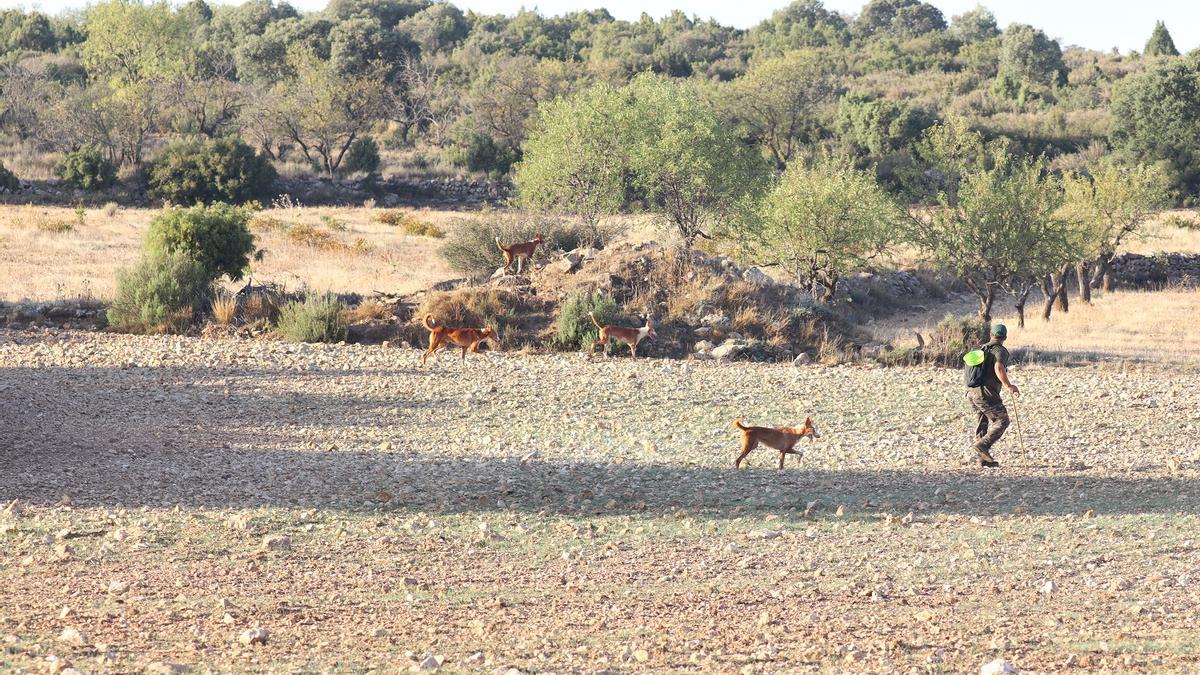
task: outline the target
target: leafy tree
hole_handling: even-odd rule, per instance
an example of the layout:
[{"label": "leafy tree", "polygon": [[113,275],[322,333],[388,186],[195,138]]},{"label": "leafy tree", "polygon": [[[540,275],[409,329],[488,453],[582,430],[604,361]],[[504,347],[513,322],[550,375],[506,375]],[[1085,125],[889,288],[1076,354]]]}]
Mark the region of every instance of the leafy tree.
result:
[{"label": "leafy tree", "polygon": [[92,76],[107,79],[118,93],[126,88],[167,79],[177,75],[183,68],[190,27],[166,2],[156,2],[148,5],[134,0],[109,0],[89,7],[86,14],[87,36],[80,49],[83,62]]},{"label": "leafy tree", "polygon": [[235,281],[240,280],[249,264],[251,255],[255,251],[254,236],[248,228],[249,213],[244,209],[219,202],[208,206],[198,205],[187,208],[175,207],[164,209],[151,222],[145,242],[145,250],[153,254],[167,255],[181,253],[198,262],[210,282],[224,275]]},{"label": "leafy tree", "polygon": [[37,51],[46,52],[53,51],[57,46],[57,41],[50,18],[37,11],[27,13],[18,9],[0,10],[0,53],[22,51]]},{"label": "leafy tree", "polygon": [[516,165],[513,179],[518,192],[520,203],[529,208],[575,214],[593,227],[603,215],[615,213],[625,205],[630,164],[626,135],[621,126],[629,100],[626,93],[602,83],[571,96],[544,104],[533,129],[523,147],[523,159]]},{"label": "leafy tree", "polygon": [[1178,56],[1179,53],[1170,34],[1163,21],[1159,20],[1157,23],[1144,49],[1144,54],[1151,57],[1156,56]]},{"label": "leafy tree", "polygon": [[795,49],[847,44],[848,36],[847,24],[840,15],[825,8],[821,0],[795,0],[784,8],[774,11],[770,17],[751,30],[750,39],[761,48],[781,53]]},{"label": "leafy tree", "polygon": [[375,123],[384,117],[391,106],[392,91],[379,85],[388,66],[374,63],[372,72],[352,75],[342,75],[332,62],[319,59],[315,53],[307,49],[294,49],[289,54],[288,61],[295,76],[276,84],[273,114],[277,127],[299,147],[305,157],[332,179],[351,145]]},{"label": "leafy tree", "polygon": [[1016,99],[1023,87],[1037,86],[1050,87],[1066,84],[1066,69],[1058,42],[1047,37],[1043,31],[1024,24],[1011,24],[1002,35],[997,86],[1001,91]]},{"label": "leafy tree", "polygon": [[623,126],[628,140],[629,165],[635,188],[644,195],[649,208],[677,230],[689,249],[697,237],[709,238],[707,231],[711,225],[730,212],[740,199],[759,190],[766,170],[761,155],[736,138],[691,83],[671,81],[644,73],[635,78],[628,87],[632,105],[628,109]]},{"label": "leafy tree", "polygon": [[856,149],[864,150],[874,156],[879,157],[906,147],[917,140],[930,121],[921,111],[915,110],[905,102],[875,97],[865,94],[847,94],[839,103],[836,127],[843,140]]},{"label": "leafy tree", "polygon": [[[939,208],[932,213],[910,217],[910,239],[930,261],[961,279],[979,301],[978,317],[985,326],[990,325],[995,296],[1019,279],[1039,278],[1050,267],[1078,258],[1068,224],[1056,215],[1064,197],[1057,181],[1046,175],[1043,160],[1014,159],[993,146],[994,154],[988,168],[969,167],[961,174],[954,194],[943,192],[939,197]],[[960,143],[955,135],[935,133],[931,135],[932,142],[950,138],[954,143],[942,149],[941,154],[951,155]],[[982,139],[977,139],[971,146],[983,147]],[[1018,311],[1023,317],[1023,297]]]},{"label": "leafy tree", "polygon": [[1154,63],[1147,71],[1130,76],[1118,84],[1113,95],[1110,139],[1114,147],[1129,160],[1136,163],[1158,163],[1165,170],[1176,200],[1189,200],[1200,191],[1200,70],[1193,59],[1169,59]]},{"label": "leafy tree", "polygon": [[861,270],[900,238],[902,220],[900,207],[878,184],[870,172],[855,169],[846,158],[822,157],[811,166],[793,163],[733,233],[742,244],[746,256],[756,264],[782,266],[795,276],[798,282],[816,291],[822,288],[821,303],[833,299],[839,280],[849,273]]},{"label": "leafy tree", "polygon": [[802,146],[815,140],[820,136],[822,110],[835,98],[837,91],[835,76],[839,69],[828,57],[814,50],[796,50],[781,56],[757,62],[741,77],[728,85],[725,104],[731,117],[741,125],[747,135],[760,143],[774,162],[777,169],[782,170]]},{"label": "leafy tree", "polygon": [[949,32],[964,43],[973,43],[986,41],[1001,35],[995,17],[992,12],[980,5],[962,14],[954,16],[951,20]]},{"label": "leafy tree", "polygon": [[1096,263],[1096,282],[1102,282],[1106,291],[1112,291],[1113,283],[1110,265],[1120,247],[1129,241],[1143,239],[1147,236],[1147,225],[1154,215],[1169,204],[1167,178],[1158,167],[1142,165],[1125,167],[1109,162],[1093,169],[1089,176],[1071,175],[1064,179],[1066,199],[1064,212],[1083,229],[1083,239],[1086,247],[1077,266],[1080,294],[1084,301],[1090,301],[1091,281],[1088,277],[1089,262]]},{"label": "leafy tree", "polygon": [[464,13],[451,3],[435,3],[399,23],[400,30],[409,34],[424,53],[434,53],[442,51],[448,51],[464,40],[468,36],[469,28]]},{"label": "leafy tree", "polygon": [[901,37],[911,37],[927,33],[947,29],[944,15],[933,5],[916,0],[870,0],[863,8],[855,22],[855,30],[861,35],[869,37],[880,33]]}]

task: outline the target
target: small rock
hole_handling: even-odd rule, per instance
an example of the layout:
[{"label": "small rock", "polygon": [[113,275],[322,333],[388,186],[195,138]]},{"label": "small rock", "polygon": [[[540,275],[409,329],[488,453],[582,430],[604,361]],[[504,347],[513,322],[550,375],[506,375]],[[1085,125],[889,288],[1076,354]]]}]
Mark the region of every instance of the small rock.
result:
[{"label": "small rock", "polygon": [[1058,590],[1057,586],[1052,580],[1048,580],[1039,588],[1039,592],[1045,594],[1049,594],[1054,592]]},{"label": "small rock", "polygon": [[240,633],[238,637],[239,642],[245,645],[252,645],[256,644],[265,645],[269,637],[269,631],[264,627],[251,628]]},{"label": "small rock", "polygon": [[778,538],[782,535],[782,531],[778,530],[760,529],[749,532],[747,536],[752,539],[766,540]]},{"label": "small rock", "polygon": [[980,670],[980,675],[1007,675],[1020,673],[1016,667],[1004,659],[996,659],[982,666]]},{"label": "small rock", "polygon": [[745,270],[742,275],[743,279],[759,286],[772,286],[775,282],[771,277],[758,267],[750,267]]},{"label": "small rock", "polygon": [[420,670],[425,671],[435,671],[440,668],[444,659],[442,656],[435,656],[431,655],[425,658],[419,665]]},{"label": "small rock", "polygon": [[121,580],[112,580],[108,586],[107,591],[109,594],[116,595],[120,595],[126,593],[129,589],[130,585],[128,582]]},{"label": "small rock", "polygon": [[58,637],[58,641],[73,646],[84,646],[89,643],[85,635],[75,628],[68,627],[64,629]]},{"label": "small rock", "polygon": [[144,672],[154,675],[175,675],[187,672],[188,668],[184,665],[176,663],[162,661],[158,661],[145,665]]},{"label": "small rock", "polygon": [[732,360],[742,349],[743,346],[732,340],[726,340],[723,344],[711,350],[711,355],[718,360]]},{"label": "small rock", "polygon": [[792,362],[793,366],[802,366],[807,365],[812,363],[811,357],[806,353],[802,352],[795,357]]},{"label": "small rock", "polygon": [[291,539],[285,535],[277,535],[269,535],[265,536],[262,542],[262,550],[286,551],[291,549]]},{"label": "small rock", "polygon": [[702,353],[708,352],[714,349],[715,345],[711,341],[707,340],[701,340],[694,344],[693,352]]},{"label": "small rock", "polygon": [[638,649],[633,651],[633,657],[637,662],[641,663],[645,663],[649,658],[649,653],[644,649]]}]

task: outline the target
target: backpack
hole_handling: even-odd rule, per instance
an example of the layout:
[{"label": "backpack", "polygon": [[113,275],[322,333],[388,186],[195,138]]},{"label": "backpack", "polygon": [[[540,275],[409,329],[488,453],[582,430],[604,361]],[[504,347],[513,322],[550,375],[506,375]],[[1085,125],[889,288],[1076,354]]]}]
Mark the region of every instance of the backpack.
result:
[{"label": "backpack", "polygon": [[988,345],[983,345],[978,348],[969,352],[962,357],[964,362],[964,383],[969,388],[981,387],[992,382],[995,378],[995,356],[992,350],[988,349]]}]

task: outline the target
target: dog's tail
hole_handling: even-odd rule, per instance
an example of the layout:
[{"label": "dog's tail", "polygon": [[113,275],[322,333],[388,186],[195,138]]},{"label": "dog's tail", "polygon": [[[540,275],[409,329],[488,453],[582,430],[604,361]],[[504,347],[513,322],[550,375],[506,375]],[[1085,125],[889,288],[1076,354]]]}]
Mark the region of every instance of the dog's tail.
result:
[{"label": "dog's tail", "polygon": [[504,246],[501,242],[498,236],[496,237],[495,238],[495,242],[498,248],[502,251],[506,251],[505,247]]},{"label": "dog's tail", "polygon": [[596,319],[593,312],[589,312],[588,315],[593,323],[598,329],[602,329],[603,327]]},{"label": "dog's tail", "polygon": [[426,329],[430,331],[434,331],[436,327],[433,320],[432,314],[426,314],[423,318],[423,324]]},{"label": "dog's tail", "polygon": [[743,422],[743,418],[738,418],[733,421],[733,426],[743,431],[749,430],[748,427],[744,426]]}]

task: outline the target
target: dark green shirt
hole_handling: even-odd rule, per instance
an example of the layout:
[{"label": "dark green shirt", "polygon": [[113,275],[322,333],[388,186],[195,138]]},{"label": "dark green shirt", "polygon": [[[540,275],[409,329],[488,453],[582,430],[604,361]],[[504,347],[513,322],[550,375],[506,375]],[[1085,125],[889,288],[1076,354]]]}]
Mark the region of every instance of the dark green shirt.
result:
[{"label": "dark green shirt", "polygon": [[[980,388],[983,397],[999,401],[1002,385],[998,377],[993,369],[989,374],[984,384]],[[1009,362],[1009,352],[1003,345],[993,341],[982,347],[984,351],[991,353],[995,362],[1007,366]]]}]

